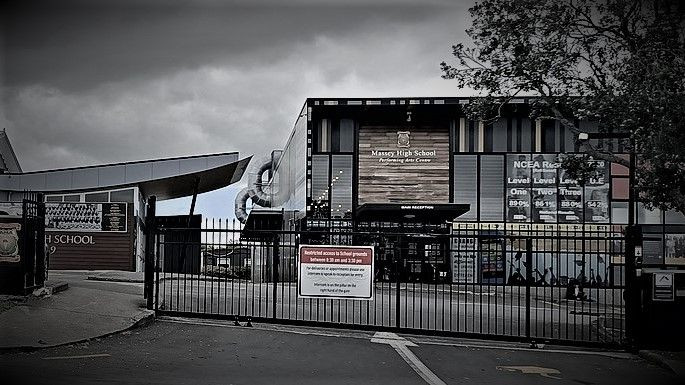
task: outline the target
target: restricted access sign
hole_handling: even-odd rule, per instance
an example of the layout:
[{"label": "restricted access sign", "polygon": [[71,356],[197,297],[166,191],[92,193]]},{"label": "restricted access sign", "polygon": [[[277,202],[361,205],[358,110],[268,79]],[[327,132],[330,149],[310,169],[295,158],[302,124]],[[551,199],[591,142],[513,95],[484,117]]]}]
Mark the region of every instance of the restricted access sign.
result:
[{"label": "restricted access sign", "polygon": [[299,249],[298,270],[298,297],[305,298],[320,298],[369,300],[373,299],[373,283],[374,257],[373,246],[343,246],[321,245],[301,245]]}]

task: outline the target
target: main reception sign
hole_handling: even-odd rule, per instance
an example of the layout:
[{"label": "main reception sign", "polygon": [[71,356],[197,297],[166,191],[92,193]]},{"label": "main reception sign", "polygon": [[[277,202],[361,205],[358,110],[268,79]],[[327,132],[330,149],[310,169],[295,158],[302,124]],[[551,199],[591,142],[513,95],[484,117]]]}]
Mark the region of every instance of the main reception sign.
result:
[{"label": "main reception sign", "polygon": [[419,203],[423,202],[440,203],[449,203],[449,133],[446,128],[424,127],[405,129],[395,127],[361,126],[359,133],[359,172],[358,203]]},{"label": "main reception sign", "polygon": [[373,246],[342,246],[320,245],[301,245],[299,249],[298,268],[298,298],[323,298],[369,300],[373,299],[373,285],[374,257]]}]

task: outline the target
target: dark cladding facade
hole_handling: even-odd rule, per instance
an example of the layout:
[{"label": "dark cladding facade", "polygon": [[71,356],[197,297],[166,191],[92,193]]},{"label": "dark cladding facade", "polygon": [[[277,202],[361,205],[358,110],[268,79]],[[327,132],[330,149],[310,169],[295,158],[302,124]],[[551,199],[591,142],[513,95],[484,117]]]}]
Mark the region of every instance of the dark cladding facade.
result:
[{"label": "dark cladding facade", "polygon": [[[545,235],[572,234],[620,234],[628,219],[628,169],[619,165],[597,160],[596,174],[583,186],[568,177],[560,166],[562,158],[578,152],[578,145],[573,135],[555,120],[530,120],[528,98],[514,99],[504,107],[502,118],[491,124],[467,119],[462,106],[470,101],[466,98],[382,98],[378,99],[307,99],[273,174],[271,186],[272,207],[285,210],[287,222],[311,230],[344,231],[381,226],[392,229],[415,228],[438,234],[458,231],[513,235],[525,232]],[[476,264],[457,274],[456,267],[466,263],[457,256],[432,250],[450,250],[443,245],[425,244],[418,238],[401,247],[406,280],[421,272],[421,267],[412,265],[412,255],[419,255],[422,261],[430,260],[432,272],[427,279],[434,281],[463,281],[504,283],[514,268],[512,251],[501,245],[489,260],[482,251],[490,246],[477,244]],[[685,265],[685,218],[680,213],[651,211],[636,203],[636,219],[646,234],[643,260],[646,265],[663,266]],[[609,249],[586,250],[586,243],[580,245],[550,245],[548,254],[535,257],[538,274],[568,280],[576,276],[573,258],[557,258],[562,254],[582,251],[593,270],[584,272],[588,280],[603,284],[622,285],[623,254]],[[623,152],[618,140],[605,140],[594,145],[611,147],[614,152]],[[578,121],[577,126],[588,133],[599,129],[594,122]],[[380,254],[377,268],[383,269],[383,258]],[[457,245],[462,250],[469,245]]]}]

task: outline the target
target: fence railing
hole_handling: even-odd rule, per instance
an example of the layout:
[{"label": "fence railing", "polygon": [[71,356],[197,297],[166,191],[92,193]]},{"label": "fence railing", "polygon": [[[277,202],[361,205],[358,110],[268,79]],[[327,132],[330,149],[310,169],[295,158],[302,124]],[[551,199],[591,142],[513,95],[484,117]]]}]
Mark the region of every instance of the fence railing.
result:
[{"label": "fence railing", "polygon": [[[623,238],[619,228],[607,227],[600,231],[519,231],[515,232],[456,229],[387,228],[381,225],[363,227],[362,231],[352,228],[261,230],[235,229],[232,222],[206,222],[204,228],[156,228],[148,238],[154,255],[154,297],[147,298],[157,311],[170,314],[187,314],[248,320],[322,324],[364,328],[407,330],[430,333],[581,343],[621,344],[625,337]],[[373,277],[373,299],[367,300],[300,298],[297,293],[299,245],[373,245],[375,258]]]}]

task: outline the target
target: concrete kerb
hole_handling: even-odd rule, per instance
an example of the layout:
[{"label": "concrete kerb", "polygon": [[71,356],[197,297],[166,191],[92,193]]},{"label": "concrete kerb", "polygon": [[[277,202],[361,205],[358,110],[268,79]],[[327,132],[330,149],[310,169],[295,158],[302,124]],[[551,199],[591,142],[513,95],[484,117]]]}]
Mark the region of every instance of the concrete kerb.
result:
[{"label": "concrete kerb", "polygon": [[144,283],[144,280],[140,279],[120,277],[111,277],[91,275],[87,275],[86,280],[94,281],[115,282],[139,283]]},{"label": "concrete kerb", "polygon": [[118,334],[123,332],[128,331],[146,326],[155,321],[155,311],[146,309],[141,311],[131,318],[131,323],[129,326],[97,336],[56,344],[41,346],[27,346],[5,347],[0,347],[0,354],[19,352],[29,352],[70,345],[88,342]]},{"label": "concrete kerb", "polygon": [[681,377],[685,378],[685,363],[678,365],[673,365],[672,361],[657,352],[648,350],[639,350],[637,354],[641,358],[645,360],[663,368],[670,371],[675,374]]}]

